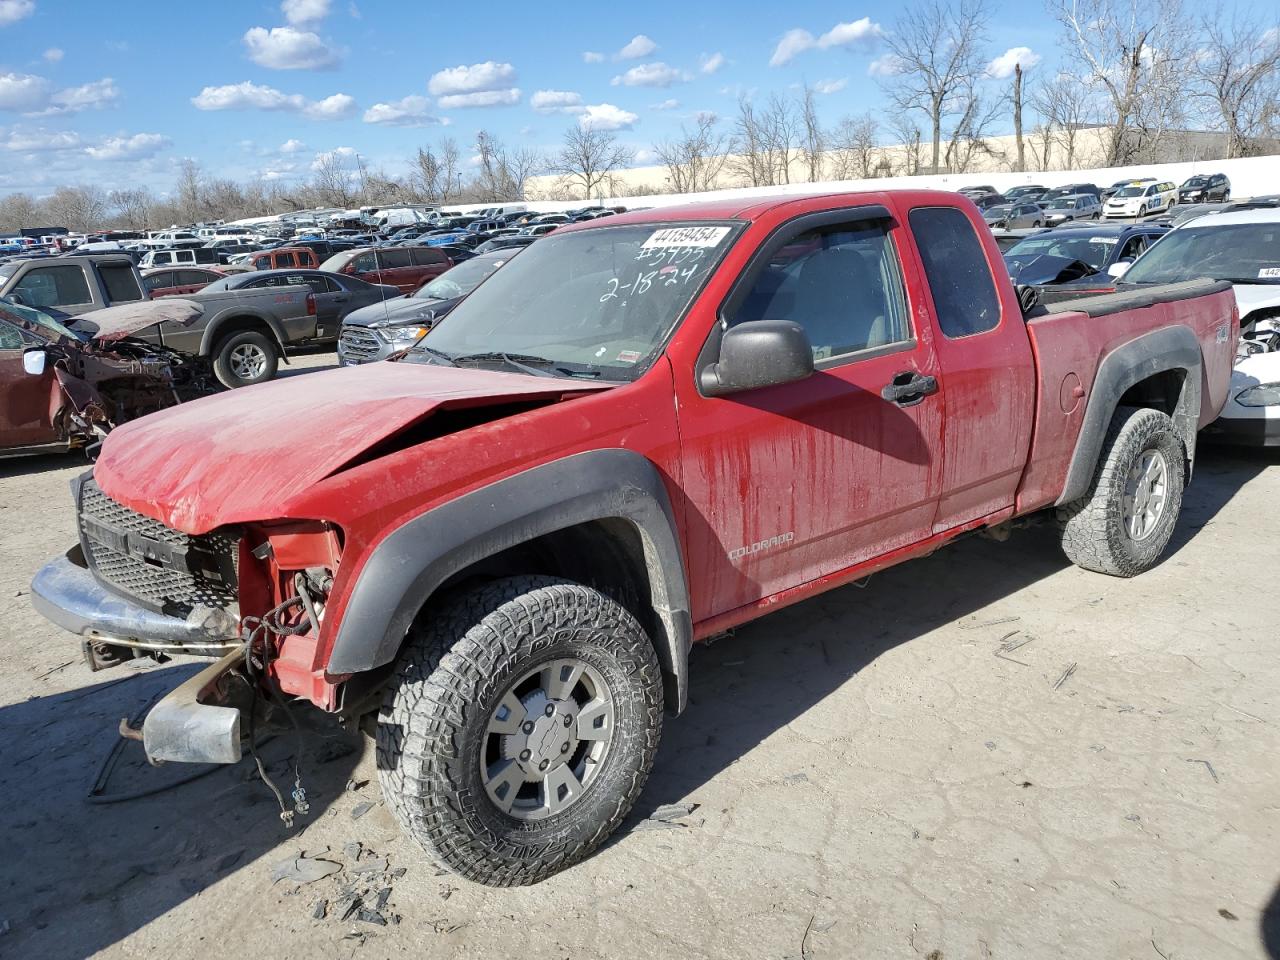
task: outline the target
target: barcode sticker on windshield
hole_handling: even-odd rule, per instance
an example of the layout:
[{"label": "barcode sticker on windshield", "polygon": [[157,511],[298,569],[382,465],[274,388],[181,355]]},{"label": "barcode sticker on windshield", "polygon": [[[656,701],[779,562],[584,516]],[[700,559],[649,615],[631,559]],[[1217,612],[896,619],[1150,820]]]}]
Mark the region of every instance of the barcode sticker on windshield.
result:
[{"label": "barcode sticker on windshield", "polygon": [[717,246],[730,230],[727,226],[668,228],[655,231],[642,245],[642,249],[665,248],[709,248]]},{"label": "barcode sticker on windshield", "polygon": [[1088,241],[1090,243],[1106,244],[1108,245],[1117,243],[1117,238],[1111,237],[1090,237]]},{"label": "barcode sticker on windshield", "polygon": [[1280,278],[1280,267],[1266,267],[1260,269],[1258,275],[1259,278]]}]

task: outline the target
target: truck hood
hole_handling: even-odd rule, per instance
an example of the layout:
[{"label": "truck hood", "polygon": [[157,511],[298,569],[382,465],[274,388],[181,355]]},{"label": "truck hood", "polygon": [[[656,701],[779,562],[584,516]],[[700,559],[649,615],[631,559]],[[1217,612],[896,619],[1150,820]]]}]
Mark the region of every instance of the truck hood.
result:
[{"label": "truck hood", "polygon": [[70,327],[99,342],[111,342],[128,337],[149,327],[165,322],[185,327],[191,325],[203,315],[204,308],[199,304],[187,299],[177,298],[166,298],[159,300],[130,302],[85,313],[76,318]]},{"label": "truck hood", "polygon": [[[395,452],[397,436],[406,446],[431,440],[430,417],[446,410],[490,408],[494,420],[513,414],[511,404],[553,403],[612,387],[606,384],[413,363],[384,362],[305,375],[235,390],[173,407],[117,428],[105,439],[93,473],[100,487],[118,503],[193,535],[227,524],[267,520],[283,516],[289,499],[354,462]],[[440,436],[457,428],[455,418],[441,419]]]},{"label": "truck hood", "polygon": [[1243,321],[1249,313],[1262,308],[1273,307],[1280,307],[1280,284],[1250,284],[1234,283],[1233,289],[1240,315]]},{"label": "truck hood", "polygon": [[1011,278],[1016,285],[1044,285],[1067,282],[1096,273],[1093,269],[1081,261],[1072,258],[1047,254],[1041,255],[1028,254],[1015,256],[1005,255],[1005,261]]}]

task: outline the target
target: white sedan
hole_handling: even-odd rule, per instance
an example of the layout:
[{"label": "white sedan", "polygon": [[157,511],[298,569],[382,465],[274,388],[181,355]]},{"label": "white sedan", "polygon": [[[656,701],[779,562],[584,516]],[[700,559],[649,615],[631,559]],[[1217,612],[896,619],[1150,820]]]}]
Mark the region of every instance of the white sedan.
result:
[{"label": "white sedan", "polygon": [[1232,444],[1255,446],[1280,446],[1280,352],[1269,352],[1251,355],[1237,362],[1232,374],[1227,402],[1218,419],[1204,429],[1201,435],[1207,440]]}]

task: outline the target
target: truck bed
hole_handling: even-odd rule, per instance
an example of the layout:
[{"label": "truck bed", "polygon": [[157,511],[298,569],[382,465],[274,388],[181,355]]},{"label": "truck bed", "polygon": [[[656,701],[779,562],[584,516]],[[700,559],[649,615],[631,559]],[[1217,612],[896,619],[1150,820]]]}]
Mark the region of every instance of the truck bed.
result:
[{"label": "truck bed", "polygon": [[1188,327],[1200,346],[1205,374],[1200,385],[1199,428],[1215,419],[1226,400],[1231,362],[1209,363],[1209,355],[1215,351],[1233,354],[1238,336],[1238,315],[1230,283],[1204,279],[1076,299],[1042,307],[1028,317],[1027,327],[1039,381],[1031,448],[1015,505],[1019,515],[1058,502],[1103,356],[1126,343],[1163,327],[1178,326]]}]

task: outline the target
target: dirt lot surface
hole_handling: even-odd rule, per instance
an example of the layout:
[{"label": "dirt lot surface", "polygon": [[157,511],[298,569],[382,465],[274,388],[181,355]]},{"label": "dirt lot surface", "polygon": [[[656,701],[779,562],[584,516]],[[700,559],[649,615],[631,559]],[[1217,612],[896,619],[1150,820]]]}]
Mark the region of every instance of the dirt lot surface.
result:
[{"label": "dirt lot surface", "polygon": [[[290,832],[248,762],[137,798],[200,770],[146,767],[130,742],[97,790],[110,804],[86,800],[117,737],[114,728],[192,672],[186,664],[89,674],[73,641],[32,612],[26,590],[33,571],[75,539],[67,482],[85,463],[70,457],[0,462],[0,731],[0,956],[28,958],[115,957],[331,957],[1031,958],[1280,958],[1280,659],[1277,650],[1280,472],[1275,455],[1204,452],[1171,551],[1159,568],[1128,582],[1069,567],[1046,529],[1019,531],[1008,544],[975,539],[767,618],[694,653],[691,709],[670,725],[642,802],[614,840],[587,862],[534,888],[492,891],[440,873],[398,831],[379,796],[372,749],[319,720],[306,739],[302,776],[312,811]],[[272,877],[305,852],[342,869],[310,884]],[[278,779],[291,784],[289,736],[263,748]],[[697,804],[664,825],[647,819],[661,804]],[[316,355],[297,367],[327,366],[333,355]]]}]

